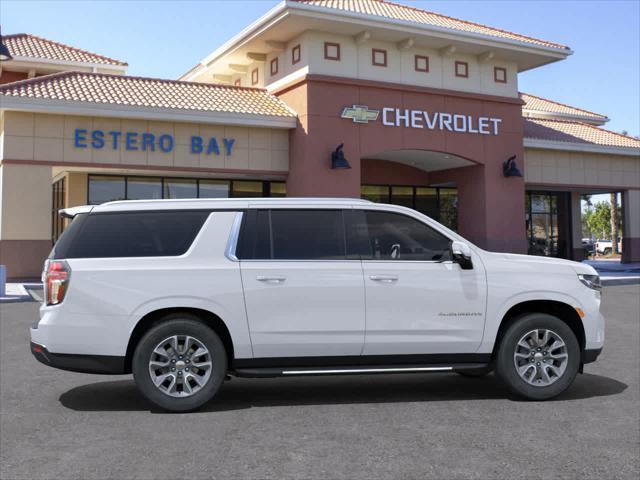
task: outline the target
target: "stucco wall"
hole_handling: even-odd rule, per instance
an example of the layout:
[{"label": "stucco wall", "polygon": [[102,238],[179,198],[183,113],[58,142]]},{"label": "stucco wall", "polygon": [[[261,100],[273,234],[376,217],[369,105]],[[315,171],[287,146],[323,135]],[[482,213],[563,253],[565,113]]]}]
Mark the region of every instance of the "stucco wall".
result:
[{"label": "stucco wall", "polygon": [[623,187],[640,188],[640,157],[601,154],[584,152],[571,152],[525,148],[525,182],[535,184],[582,187],[611,187],[616,188]]},{"label": "stucco wall", "polygon": [[[283,172],[288,170],[288,130],[224,126],[95,117],[69,116],[19,112],[5,112],[2,139],[2,159],[32,161],[44,161],[54,163],[98,165],[147,166],[177,168],[271,171]],[[165,153],[157,149],[153,151],[130,151],[126,149],[123,141],[119,141],[119,148],[113,149],[108,145],[101,149],[89,148],[77,148],[74,144],[75,129],[111,131],[149,133],[156,135],[168,134],[174,136],[175,144],[171,152]],[[201,136],[206,143],[210,137],[216,137],[220,147],[220,154],[193,154],[190,150],[191,136]],[[231,156],[227,154],[222,145],[222,138],[235,138]]]}]

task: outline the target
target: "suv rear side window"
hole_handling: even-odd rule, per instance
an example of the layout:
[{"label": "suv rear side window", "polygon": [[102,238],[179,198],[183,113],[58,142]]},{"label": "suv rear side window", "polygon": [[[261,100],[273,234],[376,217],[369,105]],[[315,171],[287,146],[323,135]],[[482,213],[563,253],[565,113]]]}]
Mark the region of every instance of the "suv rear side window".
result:
[{"label": "suv rear side window", "polygon": [[346,252],[343,215],[341,210],[288,210],[275,209],[253,211],[246,221],[239,248],[238,255],[239,259],[294,260],[319,260],[344,259]]},{"label": "suv rear side window", "polygon": [[[442,261],[451,259],[450,246],[451,241],[446,237],[425,224],[408,216],[389,212],[375,211],[366,211],[360,217],[360,222],[365,222],[368,239],[368,245],[361,255],[362,260],[419,261]],[[363,231],[364,229],[361,224],[357,230]]]},{"label": "suv rear side window", "polygon": [[75,219],[52,251],[52,258],[98,258],[131,257],[174,256],[183,255],[189,248],[210,212],[206,211],[158,211],[154,212],[126,212],[90,214],[80,219]]}]

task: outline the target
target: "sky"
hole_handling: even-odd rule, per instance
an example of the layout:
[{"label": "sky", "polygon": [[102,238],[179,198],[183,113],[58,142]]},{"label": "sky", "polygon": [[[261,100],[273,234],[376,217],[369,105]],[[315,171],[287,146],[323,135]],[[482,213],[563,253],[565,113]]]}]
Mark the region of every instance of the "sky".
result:
[{"label": "sky", "polygon": [[[626,131],[635,136],[640,135],[640,0],[578,1],[550,0],[492,0],[476,0],[423,1],[395,0],[408,5],[567,45],[575,52],[569,59],[519,74],[519,90],[607,115],[611,120],[605,127],[615,131]],[[163,78],[177,78],[218,47],[278,3],[274,0],[126,1],[56,1],[0,0],[0,24],[4,33],[30,33],[129,62],[129,74]]]}]

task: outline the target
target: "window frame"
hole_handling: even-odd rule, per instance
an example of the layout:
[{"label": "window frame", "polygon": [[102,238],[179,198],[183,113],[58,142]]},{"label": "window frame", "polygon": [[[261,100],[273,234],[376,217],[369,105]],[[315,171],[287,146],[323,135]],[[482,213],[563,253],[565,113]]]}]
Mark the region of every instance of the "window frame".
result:
[{"label": "window frame", "polygon": [[[371,56],[372,66],[383,67],[387,67],[388,63],[387,52],[387,50],[378,48],[372,48],[371,52]],[[382,63],[376,61],[376,54],[382,54],[383,56],[383,62],[380,62]]]},{"label": "window frame", "polygon": [[[508,82],[507,73],[507,69],[503,67],[494,66],[494,82],[499,83],[505,84]],[[503,80],[499,79],[498,74],[500,72],[501,72],[503,76]]]},{"label": "window frame", "polygon": [[297,45],[293,47],[291,53],[291,57],[292,65],[295,65],[301,61],[301,46],[302,45],[298,44]]},{"label": "window frame", "polygon": [[[330,42],[324,42],[324,59],[327,60],[336,61],[340,61],[341,59],[341,48],[340,43]],[[336,49],[336,56],[329,56],[328,51],[329,47],[335,47]]]},{"label": "window frame", "polygon": [[279,61],[278,57],[276,57],[270,60],[270,76],[274,76],[278,74],[279,68]]},{"label": "window frame", "polygon": [[256,68],[251,71],[251,82],[252,86],[255,85],[257,85],[259,82],[259,68]]},{"label": "window frame", "polygon": [[[421,55],[414,55],[414,69],[416,72],[425,73],[429,73],[429,66],[430,68],[429,61],[429,56]],[[418,63],[420,60],[424,60],[426,65],[424,69],[423,68],[419,68]]]},{"label": "window frame", "polygon": [[[454,70],[455,76],[461,78],[469,78],[469,63],[464,61],[455,61],[455,65]],[[463,67],[464,69],[464,73],[460,73],[458,69],[459,67]]]}]

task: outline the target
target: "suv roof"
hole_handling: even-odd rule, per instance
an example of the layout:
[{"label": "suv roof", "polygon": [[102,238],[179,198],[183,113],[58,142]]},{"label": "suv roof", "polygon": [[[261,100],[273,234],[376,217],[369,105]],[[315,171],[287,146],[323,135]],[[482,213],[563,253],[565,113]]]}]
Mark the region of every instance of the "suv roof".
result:
[{"label": "suv roof", "polygon": [[89,205],[73,207],[60,210],[61,214],[66,217],[73,217],[79,213],[145,210],[203,209],[229,209],[258,207],[263,205],[276,206],[341,206],[352,206],[373,203],[367,200],[347,198],[303,198],[289,197],[287,198],[232,198],[210,199],[174,199],[152,200],[137,200],[115,201],[93,206]]}]

